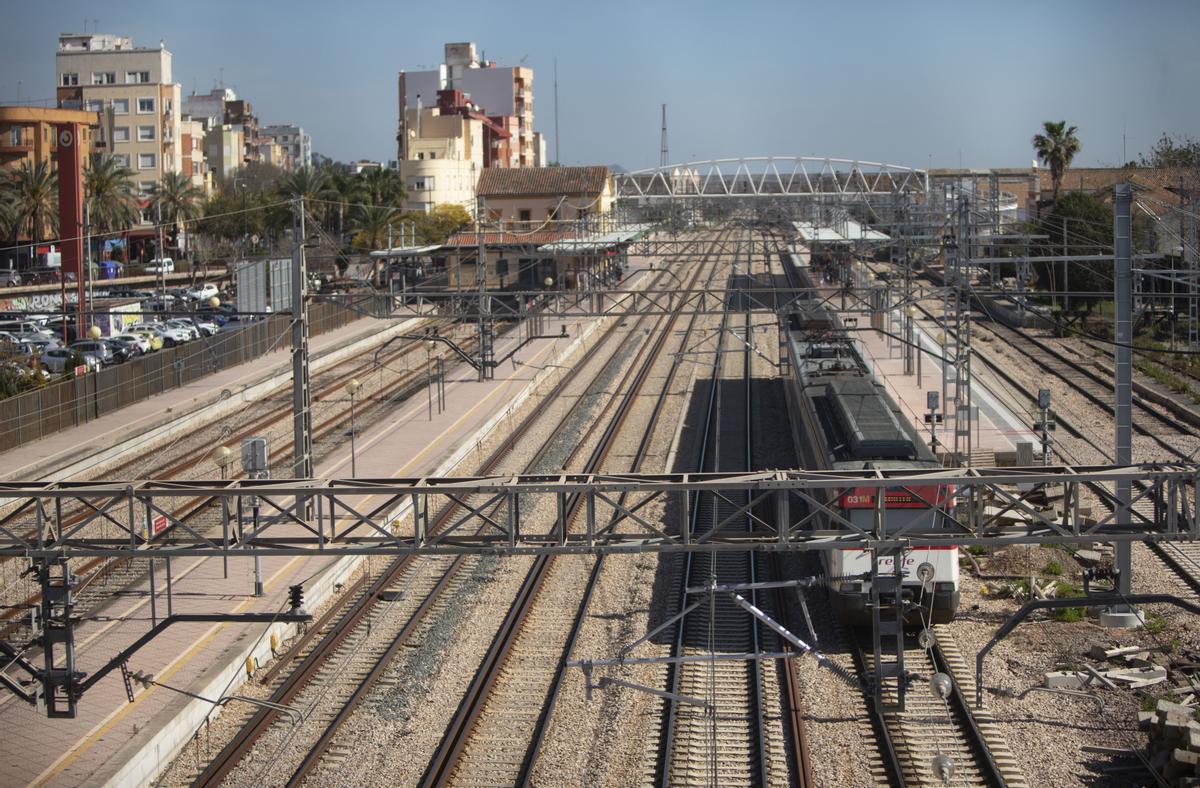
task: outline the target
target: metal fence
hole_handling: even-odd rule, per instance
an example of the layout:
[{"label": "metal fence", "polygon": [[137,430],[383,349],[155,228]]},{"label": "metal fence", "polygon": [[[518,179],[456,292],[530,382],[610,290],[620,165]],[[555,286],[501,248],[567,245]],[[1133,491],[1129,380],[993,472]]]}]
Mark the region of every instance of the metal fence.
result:
[{"label": "metal fence", "polygon": [[[261,357],[275,349],[290,347],[290,315],[276,315],[250,324],[239,330],[226,332],[147,355],[92,373],[51,383],[40,389],[0,400],[0,451],[9,450],[56,432],[82,424],[171,389],[189,384],[214,372]],[[362,316],[362,312],[331,303],[313,303],[309,309],[310,336],[339,328]]]}]

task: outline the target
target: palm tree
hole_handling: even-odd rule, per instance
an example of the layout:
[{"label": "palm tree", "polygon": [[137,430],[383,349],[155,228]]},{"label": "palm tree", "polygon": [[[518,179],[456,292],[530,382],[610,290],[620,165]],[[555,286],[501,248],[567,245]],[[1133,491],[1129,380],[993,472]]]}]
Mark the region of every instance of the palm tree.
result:
[{"label": "palm tree", "polygon": [[20,167],[9,172],[6,184],[7,189],[15,207],[18,225],[17,235],[27,232],[29,237],[35,244],[58,232],[58,196],[57,173],[50,169],[48,162],[42,161],[33,166],[26,160]]},{"label": "palm tree", "polygon": [[336,204],[338,238],[341,239],[345,231],[344,220],[347,209],[356,204],[367,199],[367,195],[359,178],[343,170],[338,169],[329,171],[329,185],[332,199]]},{"label": "palm tree", "polygon": [[133,172],[110,154],[91,154],[84,175],[84,186],[89,208],[88,219],[92,232],[107,233],[124,231],[138,221],[139,207],[132,178]]},{"label": "palm tree", "polygon": [[1067,127],[1066,121],[1053,122],[1047,120],[1043,125],[1044,133],[1036,134],[1032,139],[1032,144],[1039,158],[1048,164],[1051,172],[1053,191],[1053,201],[1057,202],[1060,188],[1064,173],[1081,147],[1080,142],[1076,136],[1077,126]]},{"label": "palm tree", "polygon": [[15,205],[5,190],[0,190],[0,241],[11,241],[15,243],[19,225]]},{"label": "palm tree", "polygon": [[395,170],[381,167],[365,170],[359,176],[361,186],[371,204],[376,206],[397,204],[404,195],[404,190],[398,174]]},{"label": "palm tree", "polygon": [[336,199],[335,194],[331,188],[328,174],[323,170],[318,170],[308,167],[302,167],[280,178],[277,188],[282,195],[293,198],[301,197],[308,201],[320,201],[330,199]]},{"label": "palm tree", "polygon": [[377,206],[365,205],[359,207],[355,213],[353,222],[356,232],[354,239],[354,246],[364,250],[372,250],[381,248],[387,242],[388,228],[401,220],[401,212],[392,206]]},{"label": "palm tree", "polygon": [[152,190],[150,196],[150,204],[155,210],[161,221],[172,223],[171,240],[171,247],[178,247],[178,235],[184,222],[201,217],[202,209],[203,191],[192,183],[190,177],[176,172],[168,172]]}]

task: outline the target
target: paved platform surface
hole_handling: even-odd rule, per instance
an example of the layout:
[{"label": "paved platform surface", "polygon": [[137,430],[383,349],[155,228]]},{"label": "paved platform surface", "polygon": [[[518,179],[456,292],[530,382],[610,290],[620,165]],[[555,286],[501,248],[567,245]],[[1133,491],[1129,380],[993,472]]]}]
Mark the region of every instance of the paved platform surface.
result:
[{"label": "paved platform surface", "polygon": [[[239,391],[246,386],[290,369],[290,339],[283,335],[274,351],[257,359],[226,368],[181,387],[174,388],[70,429],[55,433],[0,454],[0,465],[7,480],[36,480],[47,469],[84,458],[90,453],[126,440],[215,400],[222,390]],[[339,328],[310,338],[310,358],[378,333],[381,321],[362,318]]]},{"label": "paved platform surface", "polygon": [[[140,689],[133,703],[128,703],[119,670],[103,679],[81,699],[78,719],[53,721],[9,695],[0,697],[0,721],[6,734],[0,738],[0,785],[98,785],[113,777],[124,764],[144,749],[159,727],[170,723],[190,700],[165,688]],[[516,353],[517,364],[506,362],[497,367],[494,381],[479,382],[475,370],[464,365],[447,369],[446,409],[429,420],[426,397],[419,393],[392,419],[362,429],[355,452],[358,476],[379,478],[433,472],[498,411],[505,408],[589,321],[555,320],[555,327],[565,324],[568,336],[532,340]],[[262,559],[265,596],[253,597],[253,559],[229,560],[229,578],[223,577],[221,560],[179,558],[172,562],[174,613],[283,611],[289,585],[309,580],[330,566],[331,559],[282,557]],[[129,668],[153,674],[157,681],[196,693],[265,631],[263,625],[179,624],[168,630],[129,660]],[[129,590],[102,612],[110,620],[84,621],[77,629],[77,661],[79,669],[90,673],[146,631],[149,626],[151,598],[148,582]],[[349,475],[350,457],[348,445],[315,468],[319,479]],[[163,572],[158,573],[157,615],[165,615],[165,583]],[[511,350],[516,339],[498,340],[495,357],[501,358]],[[632,266],[625,284],[640,280],[641,271]]]},{"label": "paved platform surface", "polygon": [[[940,349],[919,322],[916,328],[919,343],[927,352],[922,353],[920,384],[917,378],[915,361],[912,375],[904,372],[904,346],[883,333],[876,331],[860,331],[853,335],[864,355],[906,416],[915,424],[920,426],[922,435],[929,439],[931,432],[925,421],[927,410],[927,391],[937,391],[941,400],[941,362],[932,354],[940,354]],[[989,390],[983,376],[977,373],[973,377],[972,396],[977,412],[972,424],[971,448],[975,455],[1015,451],[1017,442],[1032,442],[1040,446],[1040,440],[1030,427],[1027,414],[1016,413],[1011,405],[1000,400]],[[940,447],[949,447],[952,451],[954,444],[954,422],[952,416],[945,416],[943,422],[935,427],[932,433]],[[888,333],[903,335],[898,318]],[[941,402],[941,412],[945,414],[946,403]]]}]

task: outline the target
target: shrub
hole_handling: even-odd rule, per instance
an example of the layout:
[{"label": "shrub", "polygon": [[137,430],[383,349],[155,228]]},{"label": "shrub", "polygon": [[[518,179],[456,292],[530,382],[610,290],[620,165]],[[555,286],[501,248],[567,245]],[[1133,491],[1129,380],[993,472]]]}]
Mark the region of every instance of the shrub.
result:
[{"label": "shrub", "polygon": [[1051,576],[1058,576],[1062,574],[1062,565],[1056,560],[1050,560],[1042,570],[1044,574]]}]

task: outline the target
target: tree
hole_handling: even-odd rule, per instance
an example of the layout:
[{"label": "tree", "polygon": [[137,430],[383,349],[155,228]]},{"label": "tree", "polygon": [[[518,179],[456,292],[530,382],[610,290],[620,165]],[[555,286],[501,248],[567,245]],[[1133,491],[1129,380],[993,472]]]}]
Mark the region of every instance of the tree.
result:
[{"label": "tree", "polygon": [[172,223],[170,246],[178,248],[178,236],[183,224],[202,215],[202,204],[203,194],[202,190],[193,185],[189,177],[177,172],[167,172],[151,191],[151,206],[161,221]]},{"label": "tree", "polygon": [[1159,140],[1151,150],[1149,154],[1144,154],[1139,157],[1139,165],[1143,167],[1162,168],[1200,168],[1200,141],[1184,136],[1172,137],[1164,133]]},{"label": "tree", "polygon": [[366,251],[383,248],[387,241],[389,226],[399,223],[403,218],[401,214],[396,208],[389,206],[364,205],[357,208],[353,215],[353,225],[356,231],[352,242],[355,248]]},{"label": "tree", "polygon": [[58,233],[58,192],[57,175],[44,160],[33,166],[26,160],[19,168],[10,171],[5,182],[5,186],[15,207],[17,219],[17,235],[26,234],[35,244]]},{"label": "tree", "polygon": [[422,244],[443,244],[450,235],[473,222],[471,216],[463,206],[456,204],[444,204],[436,204],[428,213],[408,214],[404,219],[414,221],[417,236]]},{"label": "tree", "polygon": [[362,190],[369,202],[373,205],[398,205],[404,195],[404,188],[397,171],[387,168],[381,167],[364,170],[358,177],[360,181]]},{"label": "tree", "polygon": [[1081,145],[1076,135],[1077,127],[1073,126],[1067,127],[1066,121],[1046,121],[1043,125],[1044,133],[1035,134],[1032,140],[1032,144],[1039,158],[1045,162],[1050,168],[1053,187],[1053,200],[1057,202],[1064,172],[1080,149]]},{"label": "tree", "polygon": [[133,172],[110,154],[95,153],[90,156],[84,172],[84,185],[89,207],[88,218],[92,233],[110,233],[124,231],[137,222],[139,215],[139,207],[132,178]]},{"label": "tree", "polygon": [[324,169],[328,173],[331,198],[335,204],[330,206],[330,210],[327,214],[327,219],[332,219],[335,214],[337,218],[336,225],[340,244],[345,231],[345,215],[352,206],[368,199],[361,180],[356,176],[341,169]]},{"label": "tree", "polygon": [[318,170],[308,167],[302,167],[283,176],[278,183],[278,189],[281,195],[290,198],[302,197],[309,202],[336,199],[336,193],[331,189],[329,175],[325,170]]}]

